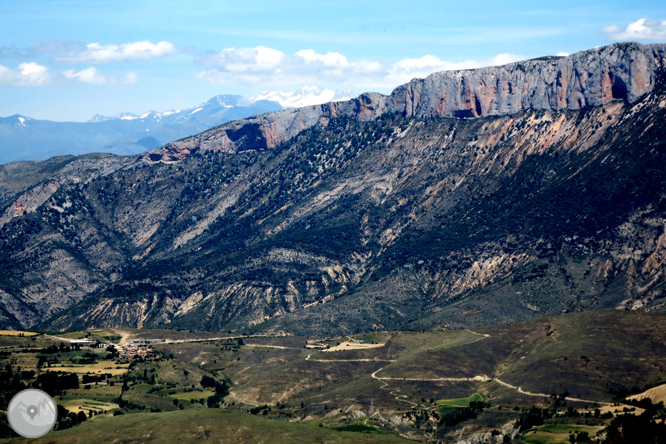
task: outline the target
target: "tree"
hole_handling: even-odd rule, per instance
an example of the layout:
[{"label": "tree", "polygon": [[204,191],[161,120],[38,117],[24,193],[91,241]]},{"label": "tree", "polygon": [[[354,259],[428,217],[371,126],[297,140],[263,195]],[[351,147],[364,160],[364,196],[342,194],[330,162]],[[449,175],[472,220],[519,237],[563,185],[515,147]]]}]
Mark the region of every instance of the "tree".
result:
[{"label": "tree", "polygon": [[212,377],[205,375],[203,375],[200,383],[202,387],[207,388],[212,388],[216,386],[216,381]]},{"label": "tree", "polygon": [[60,394],[63,390],[72,389],[79,389],[79,380],[77,375],[73,373],[71,374],[60,374],[49,372],[39,374],[37,381],[43,390],[52,396]]},{"label": "tree", "polygon": [[590,440],[590,438],[588,432],[584,431],[581,431],[576,437],[576,441],[579,442],[589,442]]},{"label": "tree", "polygon": [[210,408],[219,408],[220,404],[223,400],[223,399],[220,395],[216,394],[207,398],[207,406]]},{"label": "tree", "polygon": [[215,393],[221,396],[227,396],[229,393],[229,388],[228,384],[226,380],[222,380],[222,382],[216,382],[215,385]]}]

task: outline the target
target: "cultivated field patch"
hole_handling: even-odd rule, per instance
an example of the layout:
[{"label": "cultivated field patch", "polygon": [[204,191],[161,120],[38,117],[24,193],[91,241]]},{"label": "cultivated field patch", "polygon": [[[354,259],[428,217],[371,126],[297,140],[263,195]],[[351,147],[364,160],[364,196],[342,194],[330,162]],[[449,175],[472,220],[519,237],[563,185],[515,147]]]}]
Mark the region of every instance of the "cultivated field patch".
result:
[{"label": "cultivated field patch", "polygon": [[572,433],[575,435],[585,432],[590,437],[594,437],[603,427],[597,426],[593,426],[566,424],[550,424],[548,425],[540,426],[526,433],[522,440],[527,444],[565,444],[570,443],[570,436]]},{"label": "cultivated field patch", "polygon": [[666,405],[666,384],[659,385],[661,386],[654,387],[639,394],[628,397],[627,399],[634,400],[641,400],[646,398],[650,398],[653,403],[664,402]]},{"label": "cultivated field patch", "polygon": [[38,335],[39,333],[27,331],[4,330],[3,330],[0,330],[0,336],[23,336],[27,337],[34,336]]},{"label": "cultivated field patch", "polygon": [[79,374],[96,373],[103,374],[107,373],[115,376],[124,374],[128,371],[129,363],[123,364],[100,361],[93,364],[73,365],[62,366],[54,365],[48,369],[52,371],[60,371]]},{"label": "cultivated field patch", "polygon": [[214,391],[210,390],[197,390],[193,391],[188,391],[190,392],[180,391],[173,394],[167,394],[166,396],[176,399],[180,400],[189,401],[193,399],[195,400],[204,399],[214,395]]},{"label": "cultivated field patch", "polygon": [[86,414],[91,411],[98,412],[106,412],[113,409],[119,408],[118,404],[88,399],[72,399],[66,400],[56,399],[57,403],[63,406],[71,412],[77,413],[82,411]]},{"label": "cultivated field patch", "polygon": [[352,350],[362,350],[385,347],[385,343],[375,344],[355,342],[350,342],[346,341],[340,343],[340,344],[321,351],[326,352],[351,351]]},{"label": "cultivated field patch", "polygon": [[468,397],[463,398],[451,399],[440,400],[436,401],[436,404],[445,407],[455,407],[460,408],[469,407],[471,402],[479,402],[484,401],[484,397],[480,393],[475,393]]}]

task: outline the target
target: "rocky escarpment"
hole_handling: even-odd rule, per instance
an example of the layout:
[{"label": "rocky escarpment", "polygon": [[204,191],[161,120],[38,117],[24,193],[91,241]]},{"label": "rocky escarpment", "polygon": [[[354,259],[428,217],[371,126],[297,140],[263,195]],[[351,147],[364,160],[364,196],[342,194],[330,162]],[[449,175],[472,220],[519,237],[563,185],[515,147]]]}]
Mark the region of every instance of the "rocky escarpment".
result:
[{"label": "rocky escarpment", "polygon": [[666,65],[666,44],[643,45],[636,43],[621,43],[577,53],[566,57],[547,57],[499,66],[470,70],[439,72],[398,87],[388,96],[376,93],[367,93],[349,101],[336,102],[265,114],[237,121],[214,128],[199,135],[172,143],[151,152],[147,158],[152,161],[177,161],[199,150],[215,150],[234,152],[243,150],[272,148],[290,139],[303,130],[316,125],[324,127],[331,118],[347,116],[362,120],[372,120],[385,113],[399,113],[406,117],[451,117],[468,118],[506,115],[529,109],[544,110],[575,110],[590,106],[599,106],[616,99],[633,103],[640,97],[653,89],[658,75]]},{"label": "rocky escarpment", "polygon": [[[637,98],[613,99],[612,88],[607,104],[576,109],[525,109],[512,113],[480,118],[436,117],[392,111],[381,95],[365,95],[354,101],[289,111],[281,124],[296,135],[281,144],[275,113],[256,117],[250,126],[240,121],[199,136],[206,149],[185,143],[179,162],[154,162],[144,157],[66,160],[63,164],[33,163],[0,168],[0,184],[6,196],[0,210],[0,325],[25,328],[52,317],[42,328],[61,329],[101,326],[145,327],[163,325],[214,330],[242,329],[329,335],[375,329],[465,327],[599,308],[665,310],[666,203],[664,123],[666,119],[666,77],[655,67],[651,91]],[[328,109],[331,115],[308,127],[308,109]],[[216,145],[223,135],[231,142],[226,151]],[[630,45],[610,47],[620,50],[655,48]],[[250,142],[274,149],[244,149]],[[423,100],[414,110],[429,110]]]},{"label": "rocky escarpment", "polygon": [[[663,130],[666,101],[662,85],[632,105],[620,100],[582,110],[528,110],[509,115],[477,119],[405,117],[389,113],[364,123],[349,117],[332,118],[325,128],[310,128],[275,149],[226,153],[212,150],[196,153],[175,164],[142,162],[86,184],[72,184],[52,196],[39,210],[17,218],[0,230],[4,269],[13,273],[0,287],[13,295],[32,288],[56,251],[78,261],[59,259],[60,272],[74,277],[95,270],[115,277],[51,320],[46,328],[80,328],[90,326],[170,326],[214,330],[243,329],[328,335],[374,329],[465,327],[596,308],[665,309],[663,273],[666,194],[662,171],[666,158]],[[30,244],[29,266],[24,248],[16,248],[14,238]],[[59,295],[57,288],[44,288]]]},{"label": "rocky escarpment", "polygon": [[393,110],[420,117],[479,117],[509,114],[526,109],[553,110],[580,109],[586,106],[600,106],[618,98],[632,103],[654,87],[658,71],[664,68],[666,45],[643,45],[635,44],[618,44],[577,53],[567,57],[550,57],[467,71],[451,71],[436,73],[425,79],[418,79],[397,88],[391,95],[389,101]]}]

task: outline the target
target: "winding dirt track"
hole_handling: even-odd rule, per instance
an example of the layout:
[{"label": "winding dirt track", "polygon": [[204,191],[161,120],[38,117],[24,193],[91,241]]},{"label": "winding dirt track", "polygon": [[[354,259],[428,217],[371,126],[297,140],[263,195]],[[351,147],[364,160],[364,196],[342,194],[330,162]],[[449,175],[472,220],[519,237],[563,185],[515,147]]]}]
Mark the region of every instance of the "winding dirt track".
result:
[{"label": "winding dirt track", "polygon": [[[502,386],[515,390],[519,393],[528,396],[550,398],[551,394],[529,392],[524,390],[520,387],[504,382],[497,378],[492,378],[486,375],[479,375],[472,377],[451,377],[429,378],[388,377],[381,377],[376,375],[384,369],[384,366],[370,374],[372,378],[378,380],[381,384],[380,389],[388,390],[397,400],[408,403],[415,406],[418,404],[406,399],[408,395],[398,395],[399,389],[391,390],[386,388],[390,381],[444,382],[494,382]],[[397,360],[370,359],[350,359],[346,360],[340,359],[333,360],[311,359],[311,354],[308,354],[305,361],[322,362],[395,362]],[[572,397],[566,397],[569,401],[593,404],[612,405],[611,403]],[[473,341],[458,345],[456,346],[468,345],[487,338],[492,337],[488,334],[483,334],[477,333],[468,329],[464,329],[470,333],[480,337]]]},{"label": "winding dirt track", "polygon": [[306,361],[319,362],[396,362],[396,360],[384,359],[375,358],[359,359],[310,359],[312,354],[308,354],[308,355],[305,359]]},{"label": "winding dirt track", "polygon": [[[161,343],[167,344],[190,343],[195,342],[218,341],[223,340],[240,339],[244,339],[258,337],[272,337],[271,335],[263,334],[255,334],[251,335],[229,336],[223,337],[199,338],[188,339],[172,340],[166,340]],[[282,348],[284,347],[276,346],[278,348]]]},{"label": "winding dirt track", "polygon": [[253,348],[268,348],[286,350],[301,350],[301,348],[291,347],[273,345],[261,344],[245,344],[246,347]]},{"label": "winding dirt track", "polygon": [[378,380],[388,380],[409,381],[432,382],[444,381],[463,382],[475,381],[486,382],[494,380],[486,375],[480,375],[472,377],[453,377],[431,378],[417,378],[395,377],[379,377],[375,375],[384,369],[380,367],[380,369],[371,374],[371,377]]},{"label": "winding dirt track", "polygon": [[[518,387],[504,382],[497,378],[495,378],[491,380],[501,385],[515,390],[524,395],[536,397],[541,397],[550,398],[552,395],[541,393],[536,393],[524,391],[521,387]],[[611,403],[591,400],[584,399],[566,396],[566,400],[570,401],[588,403],[594,403],[606,405],[612,405]]]}]

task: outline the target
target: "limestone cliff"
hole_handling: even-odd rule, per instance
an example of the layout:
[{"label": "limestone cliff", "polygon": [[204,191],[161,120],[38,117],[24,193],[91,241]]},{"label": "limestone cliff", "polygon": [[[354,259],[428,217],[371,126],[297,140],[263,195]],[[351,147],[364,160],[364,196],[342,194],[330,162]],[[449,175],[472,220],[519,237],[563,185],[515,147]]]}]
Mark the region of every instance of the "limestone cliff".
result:
[{"label": "limestone cliff", "polygon": [[243,150],[272,148],[290,139],[301,131],[315,125],[325,126],[330,118],[347,116],[362,120],[371,120],[387,112],[398,113],[406,117],[451,117],[468,118],[505,115],[529,109],[544,110],[575,110],[590,106],[601,106],[615,99],[633,103],[640,97],[653,89],[659,72],[666,66],[666,44],[643,45],[636,43],[621,43],[581,52],[565,57],[546,57],[498,66],[469,70],[437,72],[424,79],[417,79],[398,87],[388,96],[376,93],[365,93],[355,99],[264,114],[225,124],[195,136],[171,143],[150,153],[148,158],[153,161],[177,161],[198,150],[216,150],[234,152]]}]

